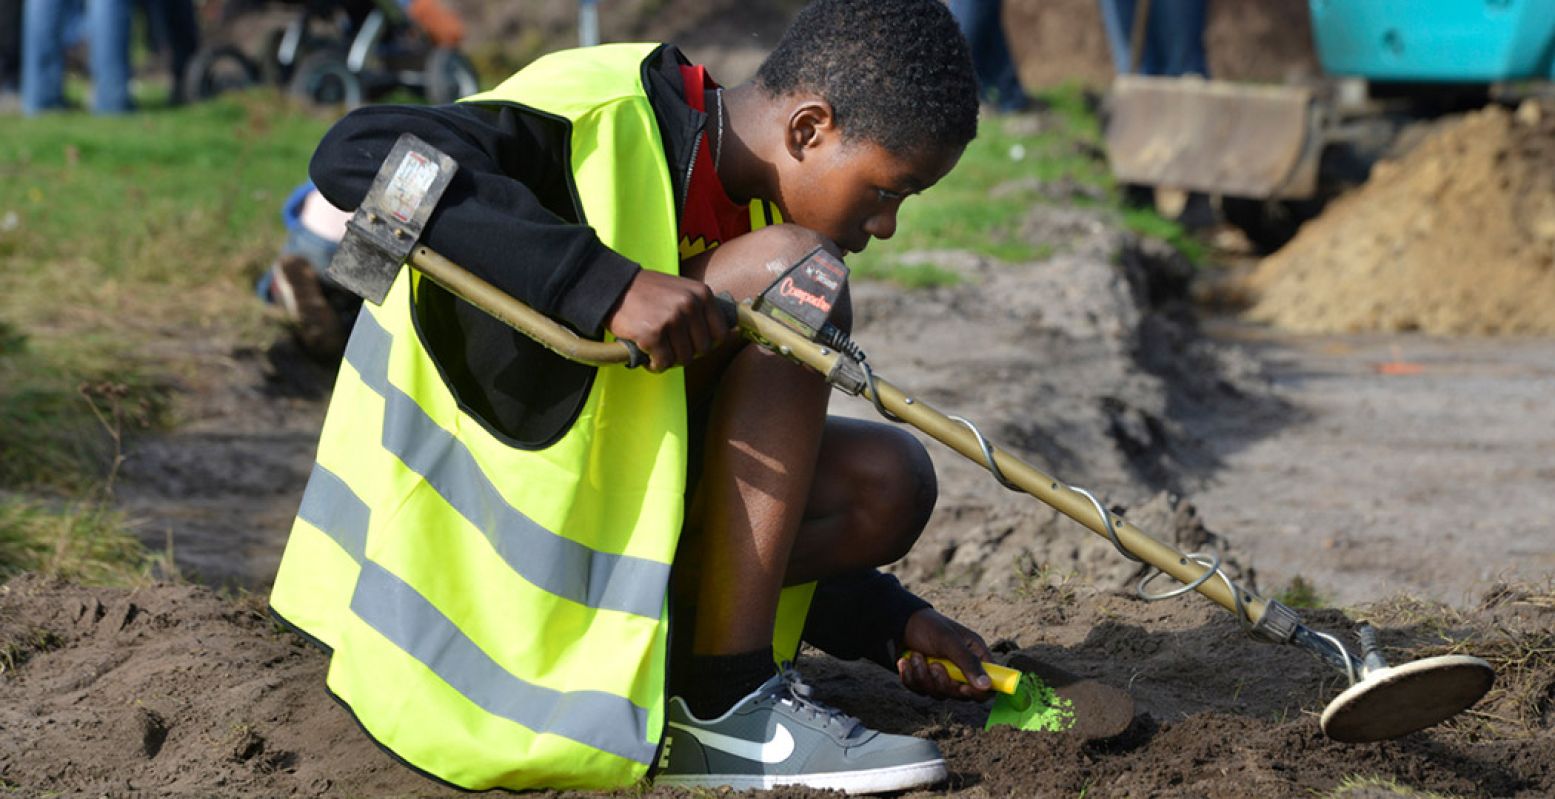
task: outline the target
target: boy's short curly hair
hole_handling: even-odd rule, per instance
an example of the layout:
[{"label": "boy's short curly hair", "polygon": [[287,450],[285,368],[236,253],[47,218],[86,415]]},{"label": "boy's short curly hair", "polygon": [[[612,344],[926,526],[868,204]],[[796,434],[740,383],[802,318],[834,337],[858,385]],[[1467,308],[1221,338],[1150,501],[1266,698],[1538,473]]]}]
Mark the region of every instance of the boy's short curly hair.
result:
[{"label": "boy's short curly hair", "polygon": [[937,0],[816,0],[803,8],[757,72],[756,83],[774,96],[807,89],[818,93],[831,104],[839,126],[847,136],[865,138],[893,151],[914,150],[937,146],[962,146],[975,137],[978,111],[977,84],[966,40],[946,7]]}]

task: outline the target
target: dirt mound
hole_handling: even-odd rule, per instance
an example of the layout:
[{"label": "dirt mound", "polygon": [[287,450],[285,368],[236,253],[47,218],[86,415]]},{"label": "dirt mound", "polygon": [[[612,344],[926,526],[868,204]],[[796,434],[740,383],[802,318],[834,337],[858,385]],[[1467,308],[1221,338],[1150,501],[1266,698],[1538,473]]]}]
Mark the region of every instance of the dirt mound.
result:
[{"label": "dirt mound", "polygon": [[1379,164],[1366,185],[1336,201],[1284,248],[1265,260],[1250,277],[1249,287],[1257,300],[1248,313],[1252,319],[1303,332],[1395,331],[1417,330],[1435,334],[1555,334],[1555,317],[1547,308],[1555,293],[1555,185],[1548,179],[1555,167],[1555,107],[1527,104],[1515,114],[1494,106],[1447,122],[1399,161]]},{"label": "dirt mound", "polygon": [[[980,729],[986,711],[977,705],[938,702],[908,694],[877,666],[806,655],[806,669],[820,696],[881,729],[925,735],[941,743],[953,779],[937,796],[1098,795],[1224,797],[1309,797],[1358,778],[1374,778],[1409,787],[1464,795],[1547,796],[1555,791],[1555,642],[1549,633],[1555,610],[1550,596],[1503,589],[1476,611],[1459,613],[1405,602],[1375,611],[1396,661],[1453,647],[1492,658],[1502,681],[1475,713],[1443,727],[1379,745],[1340,745],[1322,737],[1314,715],[1341,688],[1342,676],[1297,649],[1250,642],[1229,615],[1196,597],[1154,604],[1070,584],[997,597],[944,588],[927,593],[937,606],[956,616],[979,619],[1000,653],[1021,652],[1131,690],[1141,715],[1121,740],[1090,746],[1056,735]],[[0,589],[0,784],[18,795],[303,796],[454,795],[379,751],[322,689],[325,660],[321,653],[277,628],[252,606],[184,585],[135,590],[92,590],[21,576]],[[1315,611],[1306,620],[1324,630],[1344,635],[1352,624],[1335,611]],[[684,796],[678,791],[646,791],[647,796]]]}]

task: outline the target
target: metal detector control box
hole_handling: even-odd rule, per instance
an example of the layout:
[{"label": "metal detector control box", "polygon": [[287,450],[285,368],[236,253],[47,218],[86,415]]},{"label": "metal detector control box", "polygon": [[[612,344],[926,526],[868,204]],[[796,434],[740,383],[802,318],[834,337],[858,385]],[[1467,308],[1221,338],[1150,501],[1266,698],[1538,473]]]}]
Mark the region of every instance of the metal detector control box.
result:
[{"label": "metal detector control box", "polygon": [[753,305],[754,309],[778,320],[813,341],[818,340],[838,299],[846,286],[849,271],[844,262],[818,246],[792,266],[758,297]]}]

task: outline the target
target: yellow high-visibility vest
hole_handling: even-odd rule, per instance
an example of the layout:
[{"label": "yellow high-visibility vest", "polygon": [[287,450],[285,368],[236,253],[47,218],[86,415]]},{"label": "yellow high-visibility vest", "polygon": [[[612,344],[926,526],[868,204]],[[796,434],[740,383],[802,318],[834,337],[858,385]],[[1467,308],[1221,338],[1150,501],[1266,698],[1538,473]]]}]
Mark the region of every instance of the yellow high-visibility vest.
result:
[{"label": "yellow high-visibility vest", "polygon": [[[631,784],[645,775],[662,737],[665,694],[668,578],[683,519],[686,471],[686,411],[682,376],[615,367],[600,368],[578,418],[559,441],[538,451],[513,448],[460,408],[418,335],[413,313],[421,280],[406,268],[381,306],[366,305],[353,331],[325,422],[315,465],[270,598],[275,614],[332,651],[326,683],[372,737],[415,768],[462,788],[608,788]],[[612,45],[547,55],[477,100],[516,103],[568,122],[572,173],[584,220],[607,246],[650,270],[678,274],[676,202],[654,113],[640,78],[652,45]]]}]

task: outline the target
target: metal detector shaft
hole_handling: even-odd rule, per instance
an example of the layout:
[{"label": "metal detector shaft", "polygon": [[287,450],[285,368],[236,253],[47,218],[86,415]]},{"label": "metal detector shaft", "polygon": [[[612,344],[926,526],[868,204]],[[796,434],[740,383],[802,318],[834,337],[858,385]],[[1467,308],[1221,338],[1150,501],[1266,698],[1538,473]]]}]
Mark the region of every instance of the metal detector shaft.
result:
[{"label": "metal detector shaft", "polygon": [[1192,588],[1238,616],[1249,630],[1270,641],[1293,644],[1312,653],[1347,675],[1353,684],[1365,670],[1365,665],[1333,637],[1306,627],[1294,611],[1280,603],[1237,588],[1230,579],[1215,579],[1220,575],[1218,563],[1207,564],[1160,541],[1108,511],[1089,494],[1061,482],[990,443],[973,425],[946,415],[873,374],[833,348],[816,342],[742,304],[740,308],[740,328],[747,337],[822,373],[838,389],[872,400],[879,410],[922,431],[974,462],[981,463],[1006,485],[1029,494],[1117,545],[1125,556],[1149,564],[1179,581],[1183,586],[1159,598]]},{"label": "metal detector shaft", "polygon": [[594,366],[625,365],[633,367],[646,364],[648,359],[634,344],[625,341],[603,342],[582,338],[571,330],[520,302],[481,278],[465,270],[423,244],[411,249],[407,264],[470,303],[569,360]]},{"label": "metal detector shaft", "polygon": [[[1236,596],[1223,580],[1205,579],[1206,566],[1147,534],[1114,514],[1100,515],[1092,499],[1012,455],[989,445],[985,453],[985,440],[967,424],[955,420],[922,401],[909,396],[884,379],[874,377],[837,380],[835,376],[847,370],[846,357],[831,348],[812,342],[771,320],[751,312],[757,340],[833,378],[832,382],[843,390],[865,397],[902,421],[922,431],[971,460],[988,465],[988,453],[999,473],[1010,483],[1106,538],[1108,518],[1125,552],[1157,568],[1186,585],[1197,583],[1194,589],[1232,612],[1244,613],[1253,625],[1261,621],[1269,602],[1248,592]],[[741,307],[741,327],[746,327],[746,307]],[[859,391],[847,383],[857,382]]]}]

